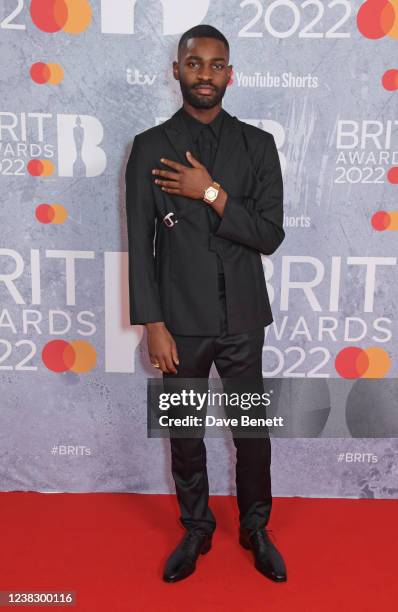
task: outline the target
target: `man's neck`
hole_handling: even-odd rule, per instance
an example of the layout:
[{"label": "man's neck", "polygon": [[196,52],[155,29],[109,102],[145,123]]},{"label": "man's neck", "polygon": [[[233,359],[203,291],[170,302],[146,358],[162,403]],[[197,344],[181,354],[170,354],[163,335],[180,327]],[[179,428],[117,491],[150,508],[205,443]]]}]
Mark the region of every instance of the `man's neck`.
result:
[{"label": "man's neck", "polygon": [[206,124],[212,122],[217,116],[221,111],[222,107],[221,102],[215,106],[211,108],[205,109],[199,109],[194,107],[185,100],[183,102],[183,107],[185,111],[199,121]]}]

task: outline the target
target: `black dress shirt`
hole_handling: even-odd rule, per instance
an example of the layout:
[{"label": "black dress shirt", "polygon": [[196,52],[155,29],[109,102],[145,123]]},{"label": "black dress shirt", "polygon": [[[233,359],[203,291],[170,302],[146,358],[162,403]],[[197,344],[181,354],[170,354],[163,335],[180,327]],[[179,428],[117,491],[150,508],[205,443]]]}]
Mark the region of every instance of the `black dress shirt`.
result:
[{"label": "black dress shirt", "polygon": [[[184,107],[181,107],[181,111],[194,144],[194,151],[192,151],[195,158],[205,165],[210,175],[212,175],[213,166],[222,128],[224,115],[225,112],[222,108],[216,117],[209,123],[203,123],[195,118],[186,111]],[[209,204],[208,209],[209,221],[211,230],[215,231],[222,220]],[[222,261],[217,253],[217,262],[219,274],[224,275]]]}]

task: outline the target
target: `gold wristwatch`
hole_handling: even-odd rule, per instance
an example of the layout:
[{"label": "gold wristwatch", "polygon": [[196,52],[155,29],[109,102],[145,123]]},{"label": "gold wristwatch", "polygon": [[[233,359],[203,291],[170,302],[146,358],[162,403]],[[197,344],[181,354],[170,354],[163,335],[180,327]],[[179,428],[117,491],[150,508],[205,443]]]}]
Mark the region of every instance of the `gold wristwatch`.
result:
[{"label": "gold wristwatch", "polygon": [[219,182],[213,181],[211,185],[204,190],[203,198],[202,198],[205,202],[209,203],[213,203],[216,199],[218,195],[220,187],[220,186]]}]

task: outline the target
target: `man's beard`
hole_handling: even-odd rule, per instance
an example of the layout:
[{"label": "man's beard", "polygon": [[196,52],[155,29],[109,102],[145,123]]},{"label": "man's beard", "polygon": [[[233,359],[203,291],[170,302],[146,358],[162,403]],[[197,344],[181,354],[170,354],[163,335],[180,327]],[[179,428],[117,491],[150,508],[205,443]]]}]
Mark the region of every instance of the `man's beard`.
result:
[{"label": "man's beard", "polygon": [[[227,85],[221,88],[214,88],[213,94],[208,96],[202,95],[195,93],[195,90],[187,86],[180,78],[180,86],[183,97],[189,104],[195,108],[201,109],[208,108],[212,108],[217,105],[221,101],[224,96],[226,89]],[[197,83],[195,86],[197,89],[199,86]]]}]

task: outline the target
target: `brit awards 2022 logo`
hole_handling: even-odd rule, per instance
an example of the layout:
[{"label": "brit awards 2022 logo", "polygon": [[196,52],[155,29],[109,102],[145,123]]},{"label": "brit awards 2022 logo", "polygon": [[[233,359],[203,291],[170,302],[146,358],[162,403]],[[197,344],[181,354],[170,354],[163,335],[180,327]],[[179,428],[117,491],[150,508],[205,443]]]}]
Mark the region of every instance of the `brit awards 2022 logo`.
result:
[{"label": "brit awards 2022 logo", "polygon": [[2,111],[0,115],[0,148],[1,158],[0,175],[22,177],[27,175],[44,178],[53,176],[64,177],[96,177],[104,173],[107,163],[106,153],[101,146],[104,133],[103,126],[97,117],[81,114],[68,114],[60,113],[56,114],[41,112],[23,112],[19,113]]}]

